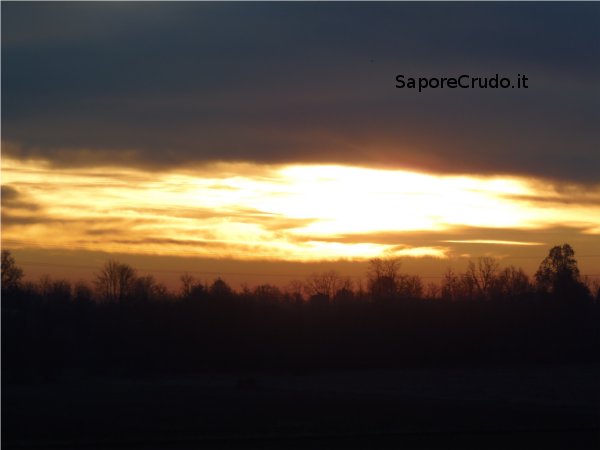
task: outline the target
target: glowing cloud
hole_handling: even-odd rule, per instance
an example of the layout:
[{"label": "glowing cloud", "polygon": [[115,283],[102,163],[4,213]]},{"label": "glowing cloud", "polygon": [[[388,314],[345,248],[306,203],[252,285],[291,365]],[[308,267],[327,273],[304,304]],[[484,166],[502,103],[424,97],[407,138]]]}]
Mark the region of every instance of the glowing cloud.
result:
[{"label": "glowing cloud", "polygon": [[[537,230],[566,225],[576,226],[594,235],[600,227],[600,189],[585,193],[585,201],[564,201],[564,195],[538,180],[510,177],[441,176],[397,170],[382,170],[336,165],[298,165],[268,166],[224,163],[182,173],[158,173],[110,168],[84,169],[56,169],[41,161],[26,161],[4,158],[2,162],[3,186],[10,199],[3,202],[3,239],[6,244],[15,247],[75,248],[136,253],[167,254],[244,259],[277,259],[295,261],[334,259],[364,259],[382,255],[445,257],[449,251],[447,243],[468,243],[528,246],[544,244],[540,242],[494,239],[449,239],[411,247],[401,240],[402,233],[462,230],[466,228],[492,228],[520,230]],[[399,235],[398,242],[379,243],[368,236],[390,232]],[[361,234],[362,242],[344,242],[336,237]]]}]

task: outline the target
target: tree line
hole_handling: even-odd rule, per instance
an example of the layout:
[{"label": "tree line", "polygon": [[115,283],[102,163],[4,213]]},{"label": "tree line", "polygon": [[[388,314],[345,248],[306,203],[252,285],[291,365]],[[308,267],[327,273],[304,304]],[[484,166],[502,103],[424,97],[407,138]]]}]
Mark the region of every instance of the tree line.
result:
[{"label": "tree line", "polygon": [[88,302],[141,303],[155,301],[195,300],[237,297],[277,303],[299,303],[326,304],[336,302],[361,301],[397,301],[405,299],[439,299],[448,301],[521,299],[538,296],[566,299],[573,301],[598,301],[600,297],[600,284],[598,280],[582,279],[572,247],[568,244],[553,247],[540,264],[532,280],[520,267],[510,266],[502,268],[498,260],[491,257],[481,257],[474,261],[469,261],[466,272],[460,273],[449,267],[444,274],[440,283],[425,284],[420,276],[401,273],[400,258],[377,258],[370,260],[365,283],[355,282],[333,270],[312,274],[303,280],[293,280],[283,288],[267,283],[250,288],[246,285],[235,291],[221,276],[209,283],[200,281],[187,272],[181,275],[179,292],[171,292],[151,275],[140,275],[132,265],[109,259],[95,275],[93,285],[81,281],[73,282],[63,279],[52,279],[46,275],[36,282],[23,282],[24,273],[8,250],[2,250],[2,293],[7,296],[36,296],[50,301],[65,302]]},{"label": "tree line", "polygon": [[299,371],[338,368],[370,368],[507,364],[551,364],[600,362],[600,307],[597,284],[585,283],[579,272],[572,247],[564,245],[552,248],[531,279],[518,267],[500,267],[498,261],[484,257],[470,263],[462,274],[449,269],[439,285],[425,285],[420,277],[403,273],[398,259],[375,259],[370,262],[364,285],[331,271],[318,273],[282,288],[270,284],[234,289],[221,278],[205,284],[184,273],[178,293],[169,291],[151,276],[141,275],[129,265],[109,260],[96,274],[93,285],[43,278],[37,283],[25,281],[23,271],[8,251],[2,251],[2,354],[3,382],[55,381],[74,372],[93,376],[118,375],[180,374],[208,370],[288,370]]}]

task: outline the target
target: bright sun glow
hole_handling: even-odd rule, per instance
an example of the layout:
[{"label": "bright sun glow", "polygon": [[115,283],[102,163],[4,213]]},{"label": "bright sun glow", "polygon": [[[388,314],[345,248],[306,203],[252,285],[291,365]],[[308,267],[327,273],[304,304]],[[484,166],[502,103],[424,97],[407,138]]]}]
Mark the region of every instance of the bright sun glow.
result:
[{"label": "bright sun glow", "polygon": [[[587,233],[598,234],[600,227],[599,200],[600,192],[586,193],[587,202],[560,203],[560,194],[554,193],[556,202],[534,200],[551,194],[543,183],[514,177],[481,178],[461,176],[441,176],[397,170],[382,170],[333,165],[304,165],[270,166],[223,164],[211,172],[210,167],[184,173],[160,173],[114,169],[55,169],[40,161],[22,161],[4,158],[2,162],[3,186],[3,240],[12,246],[72,248],[139,253],[169,254],[247,259],[279,259],[299,261],[330,259],[362,259],[385,255],[445,257],[448,251],[448,243],[466,241],[459,238],[435,241],[425,245],[407,245],[399,236],[392,242],[378,238],[383,235],[422,232],[450,232],[467,228],[539,229],[564,225],[564,218]],[[488,239],[468,241],[504,245],[535,245],[539,242]]]}]

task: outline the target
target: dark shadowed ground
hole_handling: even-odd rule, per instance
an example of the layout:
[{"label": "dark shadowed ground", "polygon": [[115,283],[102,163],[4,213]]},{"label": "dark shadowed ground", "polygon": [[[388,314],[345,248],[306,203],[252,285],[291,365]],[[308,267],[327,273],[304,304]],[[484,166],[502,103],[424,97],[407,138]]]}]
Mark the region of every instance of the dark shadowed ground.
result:
[{"label": "dark shadowed ground", "polygon": [[52,383],[2,384],[2,441],[4,448],[182,449],[203,448],[493,448],[600,448],[600,364],[556,366],[333,371],[297,373],[206,372],[195,376],[135,379],[122,377],[87,378],[78,373],[65,373]]}]

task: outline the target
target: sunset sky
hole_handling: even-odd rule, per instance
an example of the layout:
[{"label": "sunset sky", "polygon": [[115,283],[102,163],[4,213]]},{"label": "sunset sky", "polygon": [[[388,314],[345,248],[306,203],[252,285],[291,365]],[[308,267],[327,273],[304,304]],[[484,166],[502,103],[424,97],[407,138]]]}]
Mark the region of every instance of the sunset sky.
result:
[{"label": "sunset sky", "polygon": [[[462,270],[469,258],[490,255],[533,272],[551,246],[568,242],[574,247],[583,275],[600,276],[600,3],[531,3],[44,3],[2,3],[2,248],[10,248],[30,278],[48,274],[88,280],[109,256],[118,257],[174,287],[178,274],[186,270],[208,279],[219,275],[237,282],[285,282],[316,270],[335,269],[356,277],[363,275],[367,259],[379,256],[401,256],[404,271],[435,280],[449,265]],[[529,89],[440,89],[421,92],[395,88],[395,76],[494,76],[527,74]]]}]

